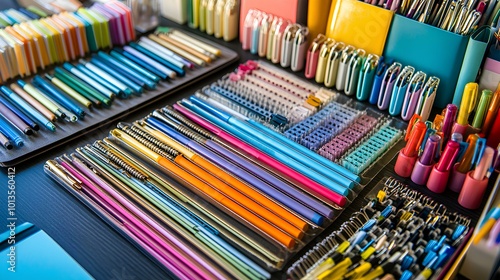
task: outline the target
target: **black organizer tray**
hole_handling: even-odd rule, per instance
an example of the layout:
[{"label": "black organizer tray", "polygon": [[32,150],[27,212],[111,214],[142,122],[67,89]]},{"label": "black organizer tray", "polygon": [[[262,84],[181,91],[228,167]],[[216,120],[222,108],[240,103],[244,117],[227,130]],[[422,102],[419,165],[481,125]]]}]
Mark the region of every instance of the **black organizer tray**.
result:
[{"label": "black organizer tray", "polygon": [[176,92],[224,68],[230,64],[237,61],[239,57],[237,53],[228,48],[190,33],[190,35],[201,41],[214,46],[221,50],[221,56],[206,67],[186,71],[186,75],[172,80],[160,82],[155,90],[147,90],[139,96],[134,95],[127,99],[115,99],[110,108],[86,109],[87,114],[83,120],[79,120],[75,123],[59,122],[54,123],[57,127],[56,132],[51,132],[42,127],[39,132],[31,136],[22,135],[24,142],[24,146],[10,150],[0,148],[0,166],[4,167],[13,166],[65,143],[83,134],[115,121],[125,114],[135,111],[148,105],[159,99]]}]

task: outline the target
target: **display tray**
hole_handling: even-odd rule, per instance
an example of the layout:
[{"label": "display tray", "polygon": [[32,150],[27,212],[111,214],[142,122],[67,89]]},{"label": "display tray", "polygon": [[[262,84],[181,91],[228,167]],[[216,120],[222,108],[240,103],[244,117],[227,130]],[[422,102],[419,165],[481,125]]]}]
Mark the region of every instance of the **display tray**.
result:
[{"label": "display tray", "polygon": [[87,109],[85,118],[74,123],[62,122],[63,121],[54,123],[57,128],[55,132],[51,132],[43,128],[32,136],[22,135],[24,143],[22,147],[10,150],[0,149],[0,166],[5,167],[16,165],[31,158],[63,144],[84,134],[110,123],[116,120],[125,114],[138,110],[166,96],[174,93],[224,68],[239,59],[238,54],[232,50],[223,46],[190,33],[191,36],[199,40],[216,47],[221,50],[221,56],[206,66],[187,71],[186,76],[166,81],[161,81],[154,90],[147,90],[139,96],[134,95],[127,99],[115,99],[109,108]]}]

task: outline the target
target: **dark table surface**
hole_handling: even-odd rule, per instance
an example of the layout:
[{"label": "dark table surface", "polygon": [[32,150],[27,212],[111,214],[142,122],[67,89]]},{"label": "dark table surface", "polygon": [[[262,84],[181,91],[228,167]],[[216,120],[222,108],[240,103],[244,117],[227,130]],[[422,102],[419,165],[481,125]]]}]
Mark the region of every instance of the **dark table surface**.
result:
[{"label": "dark table surface", "polygon": [[[62,154],[72,152],[75,148],[105,137],[110,129],[114,127],[117,121],[110,125],[88,133],[82,133],[79,138],[56,148],[49,150],[45,153],[15,166],[16,196],[16,210],[17,224],[24,222],[30,222],[46,232],[96,279],[122,279],[126,280],[141,279],[164,279],[169,277],[168,273],[162,268],[154,263],[150,259],[104,222],[95,214],[47,176],[43,170],[44,162]],[[155,109],[174,102],[193,93],[202,86],[215,81],[223,75],[236,67],[238,63],[233,63],[202,82],[188,87],[180,92],[167,96],[154,104],[134,113],[123,116],[121,120],[129,122],[140,118]],[[362,199],[375,183],[385,176],[393,175],[393,161],[380,172],[372,182],[329,228],[303,249],[302,253],[309,249],[315,242],[334,230],[354,212],[364,204]],[[457,195],[451,192],[440,195],[433,194],[424,188],[413,186],[447,206],[449,210],[457,210],[477,220],[481,211],[470,212],[459,207],[456,202]],[[232,49],[240,54],[240,62],[259,58],[242,50],[238,41],[227,43],[185,26],[178,27],[215,41]],[[2,168],[0,174],[0,221],[7,221],[7,192],[5,187],[7,183],[7,168]],[[281,273],[275,273],[273,278],[284,279],[285,275]],[[177,25],[163,19],[162,25]],[[8,3],[1,1],[0,8],[8,7]],[[287,266],[291,264],[296,259],[292,259]]]}]

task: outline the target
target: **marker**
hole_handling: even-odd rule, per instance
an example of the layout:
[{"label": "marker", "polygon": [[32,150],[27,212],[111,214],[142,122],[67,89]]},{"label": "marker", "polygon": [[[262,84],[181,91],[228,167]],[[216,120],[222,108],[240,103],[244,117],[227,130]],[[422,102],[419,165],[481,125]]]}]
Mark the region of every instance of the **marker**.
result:
[{"label": "marker", "polygon": [[118,73],[112,68],[108,66],[109,65],[104,63],[99,59],[97,59],[97,56],[93,56],[90,60],[90,62],[94,65],[107,73],[117,79],[124,84],[134,92],[135,94],[140,95],[144,90],[141,86],[135,83],[131,80],[124,76]]},{"label": "marker", "polygon": [[64,119],[65,115],[57,106],[42,95],[40,93],[37,89],[30,84],[27,83],[22,80],[17,80],[17,84],[22,88],[29,94],[58,117],[62,119]]},{"label": "marker", "polygon": [[488,135],[498,113],[498,111],[500,107],[500,90],[497,90],[493,95],[487,112],[486,113],[485,121],[484,121],[481,132],[487,136],[489,136]]},{"label": "marker", "polygon": [[121,57],[125,58],[136,64],[140,66],[147,71],[152,73],[158,77],[165,80],[170,77],[167,74],[163,72],[156,66],[158,66],[162,67],[175,74],[176,73],[159,64],[155,66],[156,65],[149,64],[144,60],[138,58],[128,53],[121,49],[116,49],[112,50],[110,54],[118,58],[118,55],[121,55]]},{"label": "marker", "polygon": [[452,128],[454,124],[456,116],[458,109],[456,105],[452,104],[448,104],[445,111],[442,129],[443,135],[443,144],[445,144],[448,140],[451,134]]},{"label": "marker", "polygon": [[185,75],[185,71],[184,70],[173,63],[164,59],[152,52],[143,47],[136,43],[130,43],[129,46],[142,53],[150,57],[155,60],[171,69],[176,72],[177,75],[181,77]]},{"label": "marker", "polygon": [[33,84],[48,95],[63,107],[69,110],[75,114],[80,118],[84,118],[86,112],[78,106],[69,98],[61,92],[51,84],[38,75],[33,78]]},{"label": "marker", "polygon": [[153,81],[133,70],[133,68],[130,68],[125,64],[113,57],[104,52],[100,51],[95,58],[100,60],[106,63],[110,66],[114,67],[120,73],[136,83],[142,86],[146,86],[151,90],[156,88],[156,83]]},{"label": "marker", "polygon": [[7,87],[5,86],[1,86],[0,91],[7,96],[10,100],[18,105],[26,114],[30,115],[37,121],[48,129],[52,131],[55,131],[56,129],[55,125],[41,113],[33,107],[23,99]]},{"label": "marker", "polygon": [[103,95],[112,100],[115,98],[115,94],[110,90],[105,87],[99,83],[94,79],[88,76],[84,73],[75,67],[71,64],[67,62],[63,63],[63,68],[77,77],[88,84]]},{"label": "marker", "polygon": [[437,150],[440,147],[441,137],[437,135],[431,135],[427,140],[424,150],[421,156],[414,166],[411,176],[411,180],[415,183],[421,185],[425,185],[432,169]]},{"label": "marker", "polygon": [[86,71],[91,71],[97,75],[98,75],[107,81],[111,83],[120,90],[120,94],[122,98],[127,98],[134,93],[134,91],[126,85],[106,72],[101,69],[95,65],[80,58],[79,62],[88,70]]},{"label": "marker", "polygon": [[38,124],[36,123],[28,116],[3,97],[0,96],[0,104],[2,104],[6,107],[21,119],[33,129],[33,130],[38,131],[40,128]]},{"label": "marker", "polygon": [[146,63],[152,67],[153,67],[159,71],[160,71],[169,77],[173,79],[177,77],[177,76],[176,72],[160,63],[154,60],[142,53],[128,46],[124,46],[123,48],[124,52],[122,52],[123,55],[137,63],[139,61],[143,61],[143,63]]},{"label": "marker", "polygon": [[427,183],[427,188],[432,191],[436,193],[441,193],[445,191],[448,181],[450,171],[458,155],[460,147],[459,143],[449,140],[438,162],[434,166],[429,176]]},{"label": "marker", "polygon": [[465,135],[467,128],[468,124],[469,114],[474,110],[476,102],[478,91],[478,83],[469,83],[465,86],[461,102],[459,109],[456,123],[453,128],[453,132],[457,132]]},{"label": "marker", "polygon": [[0,133],[1,133],[7,137],[10,141],[12,143],[17,147],[22,147],[24,144],[24,142],[20,135],[16,132],[16,128],[8,121],[6,120],[2,114],[0,114]]},{"label": "marker", "polygon": [[419,121],[416,123],[411,119],[407,133],[405,139],[407,142],[406,146],[400,150],[394,169],[397,174],[402,177],[409,177],[413,170],[418,157],[418,151],[422,141],[427,129],[427,127],[424,122]]},{"label": "marker", "polygon": [[[60,79],[65,83],[90,100],[96,105],[102,104],[106,107],[110,107],[112,100],[101,94],[86,84],[74,75],[59,67],[55,67],[54,72],[55,76]],[[99,104],[93,102],[97,100]]]},{"label": "marker", "polygon": [[486,89],[482,91],[482,94],[478,105],[476,111],[472,124],[472,128],[473,127],[477,129],[481,129],[482,126],[488,111],[490,103],[491,100],[493,95],[491,90]]},{"label": "marker", "polygon": [[87,76],[96,81],[105,87],[112,92],[117,96],[123,96],[123,94],[120,89],[108,80],[104,79],[104,78],[91,71],[82,64],[78,64],[77,63],[76,68]]},{"label": "marker", "polygon": [[7,120],[15,127],[27,135],[33,135],[33,129],[26,123],[13,112],[0,102],[0,115],[1,115]]},{"label": "marker", "polygon": [[9,139],[2,133],[0,131],[0,144],[5,148],[8,150],[14,149],[13,148],[13,146]]},{"label": "marker", "polygon": [[45,77],[61,90],[70,96],[85,107],[90,108],[92,107],[92,102],[77,92],[57,78],[52,76],[48,74],[45,74]]},{"label": "marker", "polygon": [[484,148],[486,144],[485,139],[481,139],[477,134],[470,134],[467,140],[468,146],[461,160],[456,164],[454,166],[449,185],[450,189],[455,192],[460,192],[462,188],[464,182],[466,178],[466,175],[470,170],[473,165],[475,165],[480,155],[484,152]]},{"label": "marker", "polygon": [[159,77],[136,64],[136,63],[117,52],[113,50],[109,54],[114,58],[118,60],[122,63],[130,67],[143,76],[157,83],[160,81],[160,77]]}]

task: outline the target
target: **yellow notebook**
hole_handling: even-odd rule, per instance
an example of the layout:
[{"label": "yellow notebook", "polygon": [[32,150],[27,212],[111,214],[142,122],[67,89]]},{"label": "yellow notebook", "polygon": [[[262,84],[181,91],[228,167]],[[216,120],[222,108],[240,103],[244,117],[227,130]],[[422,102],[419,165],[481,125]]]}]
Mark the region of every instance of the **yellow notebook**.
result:
[{"label": "yellow notebook", "polygon": [[326,33],[327,36],[341,42],[363,49],[368,53],[379,55],[383,53],[385,43],[393,16],[394,12],[369,4],[355,0],[337,0],[332,2]]}]

